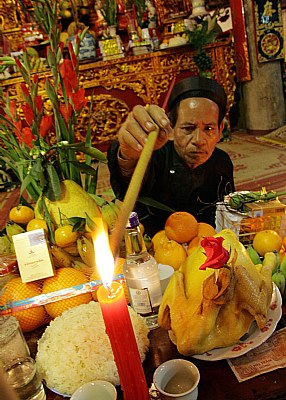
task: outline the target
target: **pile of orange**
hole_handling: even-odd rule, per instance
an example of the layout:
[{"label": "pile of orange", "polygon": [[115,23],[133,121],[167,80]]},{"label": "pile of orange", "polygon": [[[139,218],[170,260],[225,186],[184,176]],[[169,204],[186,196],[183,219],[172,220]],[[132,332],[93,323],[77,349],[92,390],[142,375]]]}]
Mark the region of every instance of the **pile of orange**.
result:
[{"label": "pile of orange", "polygon": [[196,218],[191,214],[187,212],[175,212],[169,216],[165,223],[164,229],[155,234],[152,239],[152,246],[155,258],[158,263],[170,265],[176,270],[179,269],[182,264],[193,249],[199,246],[202,238],[206,236],[212,236],[216,233],[214,228],[210,225],[206,223],[198,222]]},{"label": "pile of orange", "polygon": [[[12,279],[4,286],[3,293],[0,297],[0,305],[4,306],[10,303],[26,299],[33,298],[42,294],[46,294],[63,289],[82,284],[87,283],[88,279],[83,272],[80,271],[73,268],[59,268],[53,277],[47,278],[45,279],[43,285],[38,281],[27,283],[23,283],[21,278],[19,277]],[[87,303],[91,301],[92,297],[90,293],[84,293],[75,296],[53,302],[43,305],[37,305],[36,303],[31,307],[21,310],[12,310],[11,314],[18,319],[21,328],[23,332],[31,332],[47,322],[60,315],[66,310],[81,304]]]},{"label": "pile of orange", "polygon": [[[73,268],[66,267],[57,269],[55,275],[49,278],[46,278],[43,285],[42,292],[44,294],[57,291],[81,284],[87,283],[88,279],[83,272],[80,271]],[[48,314],[53,318],[54,318],[60,315],[66,310],[79,305],[89,303],[92,299],[91,293],[84,293],[70,298],[64,299],[58,301],[45,304],[45,308]]]},{"label": "pile of orange", "polygon": [[[3,306],[10,302],[14,302],[41,295],[41,290],[39,285],[35,282],[27,283],[23,283],[20,277],[11,280],[4,286],[2,295],[0,298],[0,305]],[[36,329],[46,322],[48,321],[48,316],[43,306],[37,306],[18,311],[14,311],[12,308],[12,315],[18,319],[21,328],[23,332],[30,332]]]}]

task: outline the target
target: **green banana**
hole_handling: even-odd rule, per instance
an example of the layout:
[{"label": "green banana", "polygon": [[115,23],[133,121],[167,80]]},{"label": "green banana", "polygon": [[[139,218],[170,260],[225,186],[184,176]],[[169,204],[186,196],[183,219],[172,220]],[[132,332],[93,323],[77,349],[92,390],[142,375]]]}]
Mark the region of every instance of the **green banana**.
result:
[{"label": "green banana", "polygon": [[79,236],[81,237],[77,239],[77,248],[80,256],[83,262],[90,267],[94,268],[95,266],[95,253],[93,243],[88,239],[84,236]]},{"label": "green banana", "polygon": [[280,267],[280,272],[282,272],[286,279],[286,258],[281,262]]},{"label": "green banana", "polygon": [[6,226],[6,233],[10,241],[12,241],[12,237],[15,235],[26,232],[25,231],[25,229],[16,223],[12,222],[9,222]]},{"label": "green banana", "polygon": [[114,228],[118,217],[119,211],[120,210],[119,206],[114,204],[113,202],[110,202],[105,204],[101,207],[102,219],[107,223],[109,232],[110,234]]},{"label": "green banana", "polygon": [[275,283],[279,290],[281,294],[282,296],[285,290],[285,285],[286,283],[284,274],[280,271],[278,271],[272,275],[272,281]]},{"label": "green banana", "polygon": [[259,255],[256,250],[255,250],[251,244],[250,243],[247,247],[247,251],[253,263],[256,265],[261,263],[261,260]]},{"label": "green banana", "polygon": [[79,256],[78,247],[77,249],[77,245],[78,244],[74,243],[68,246],[64,247],[64,250],[72,256],[75,257]]},{"label": "green banana", "polygon": [[11,242],[8,236],[6,235],[2,235],[4,236],[0,236],[0,256],[11,254]]},{"label": "green banana", "polygon": [[72,266],[73,268],[78,270],[82,272],[89,278],[94,271],[94,267],[93,266],[89,266],[81,261],[80,261],[77,259],[75,259]]},{"label": "green banana", "polygon": [[55,267],[58,268],[68,267],[72,267],[73,263],[73,259],[72,256],[63,249],[56,245],[51,245],[51,252]]},{"label": "green banana", "polygon": [[267,266],[271,268],[272,269],[272,275],[277,266],[277,257],[275,253],[273,252],[266,252],[264,256],[263,263],[262,261],[263,266]]}]

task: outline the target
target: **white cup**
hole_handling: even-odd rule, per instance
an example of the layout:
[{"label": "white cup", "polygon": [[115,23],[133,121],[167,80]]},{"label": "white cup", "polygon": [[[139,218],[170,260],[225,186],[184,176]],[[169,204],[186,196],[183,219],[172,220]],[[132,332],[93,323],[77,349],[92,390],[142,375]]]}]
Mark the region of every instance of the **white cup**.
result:
[{"label": "white cup", "polygon": [[182,359],[172,359],[161,364],[155,371],[153,377],[153,381],[156,389],[159,393],[161,400],[196,400],[198,396],[198,386],[200,378],[200,374],[198,369],[192,362]]},{"label": "white cup", "polygon": [[160,264],[158,264],[159,273],[160,277],[160,281],[162,294],[164,294],[165,291],[171,278],[174,273],[174,268],[168,265]]},{"label": "white cup", "polygon": [[83,385],[74,392],[70,400],[92,400],[96,399],[101,400],[116,400],[117,396],[117,392],[115,386],[111,383],[107,381],[99,380],[89,382]]}]

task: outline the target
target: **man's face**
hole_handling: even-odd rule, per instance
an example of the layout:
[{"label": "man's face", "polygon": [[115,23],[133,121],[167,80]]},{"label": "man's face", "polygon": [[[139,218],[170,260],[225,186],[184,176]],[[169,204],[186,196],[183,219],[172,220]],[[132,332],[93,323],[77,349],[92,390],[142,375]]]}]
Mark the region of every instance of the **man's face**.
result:
[{"label": "man's face", "polygon": [[181,101],[179,106],[177,122],[174,128],[174,145],[177,152],[180,155],[190,168],[195,168],[207,161],[212,154],[218,141],[220,140],[224,124],[222,123],[218,126],[219,111],[218,105],[209,99],[203,98],[189,98]]}]

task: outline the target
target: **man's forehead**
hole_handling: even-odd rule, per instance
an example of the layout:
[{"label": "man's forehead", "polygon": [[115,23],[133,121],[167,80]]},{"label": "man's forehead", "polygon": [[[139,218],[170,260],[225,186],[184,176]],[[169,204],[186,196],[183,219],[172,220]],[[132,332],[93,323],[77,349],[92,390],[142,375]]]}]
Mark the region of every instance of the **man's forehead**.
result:
[{"label": "man's forehead", "polygon": [[195,110],[199,109],[200,110],[206,110],[215,112],[219,113],[219,108],[217,104],[213,101],[207,98],[201,97],[190,97],[192,98],[187,98],[180,101],[179,108],[180,109],[189,108],[187,109]]}]

